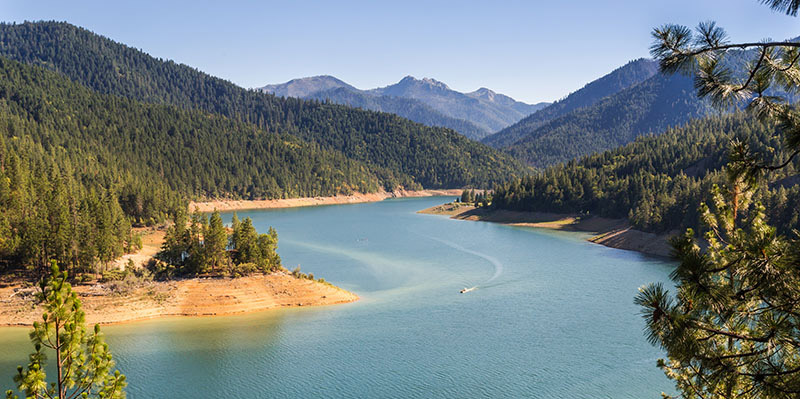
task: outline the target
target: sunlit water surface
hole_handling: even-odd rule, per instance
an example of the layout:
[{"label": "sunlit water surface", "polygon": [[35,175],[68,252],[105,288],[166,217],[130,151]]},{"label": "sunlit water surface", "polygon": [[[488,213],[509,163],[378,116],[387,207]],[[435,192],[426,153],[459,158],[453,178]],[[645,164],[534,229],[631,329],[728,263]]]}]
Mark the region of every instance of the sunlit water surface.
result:
[{"label": "sunlit water surface", "polygon": [[[655,365],[661,353],[644,340],[642,321],[633,300],[639,286],[648,282],[667,281],[671,262],[585,242],[586,235],[456,220],[414,212],[444,202],[445,198],[393,199],[378,203],[240,212],[239,217],[251,216],[260,232],[273,225],[279,233],[279,252],[287,269],[298,266],[362,296],[357,303],[315,308],[298,308],[229,317],[161,319],[104,328],[119,368],[128,376],[128,398],[371,398],[375,397],[420,398],[530,397],[539,398],[655,398],[672,386]],[[28,328],[0,328],[0,388],[11,387],[15,366],[26,363]],[[475,291],[459,295],[459,289],[475,286]]]}]

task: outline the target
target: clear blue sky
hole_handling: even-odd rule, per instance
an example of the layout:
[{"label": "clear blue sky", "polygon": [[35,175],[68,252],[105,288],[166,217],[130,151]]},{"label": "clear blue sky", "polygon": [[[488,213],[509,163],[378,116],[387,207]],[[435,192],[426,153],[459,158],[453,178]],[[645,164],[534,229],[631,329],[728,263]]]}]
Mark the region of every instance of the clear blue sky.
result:
[{"label": "clear blue sky", "polygon": [[128,2],[75,0],[71,1],[1,0],[0,21],[55,20],[70,22],[143,50],[152,55],[181,62],[249,88],[283,82],[293,78],[325,74],[334,75],[362,89],[392,84],[407,75],[439,79],[458,91],[471,91],[484,86],[526,102],[553,101],[632,59],[648,55],[651,28],[670,21],[696,27],[697,22],[713,19],[723,26],[734,40],[779,39],[800,36],[800,18],[781,15],[760,4],[758,0],[588,1],[402,1],[202,1],[143,0]]}]

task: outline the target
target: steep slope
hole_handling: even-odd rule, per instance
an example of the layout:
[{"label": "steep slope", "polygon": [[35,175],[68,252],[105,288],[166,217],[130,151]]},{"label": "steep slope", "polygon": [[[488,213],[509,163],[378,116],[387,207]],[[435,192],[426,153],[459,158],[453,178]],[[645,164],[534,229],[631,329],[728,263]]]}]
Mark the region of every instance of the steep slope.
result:
[{"label": "steep slope", "polygon": [[57,158],[61,153],[75,169],[94,176],[89,180],[104,181],[105,185],[116,186],[120,176],[129,176],[133,183],[129,189],[133,204],[140,202],[136,197],[142,197],[140,190],[148,185],[165,186],[187,198],[224,197],[255,198],[281,198],[285,196],[322,196],[376,191],[380,189],[379,179],[365,163],[348,159],[339,151],[326,149],[285,134],[269,133],[250,124],[197,110],[186,110],[170,105],[144,103],[116,96],[97,93],[54,72],[23,64],[0,57],[0,132],[10,144],[29,141],[35,147],[41,147],[42,157]]},{"label": "steep slope", "polygon": [[497,148],[502,148],[510,145],[533,132],[546,123],[577,109],[594,105],[603,98],[643,82],[658,73],[658,63],[648,59],[639,59],[630,62],[625,65],[598,79],[589,83],[582,88],[570,94],[566,97],[536,112],[514,124],[486,138],[482,141]]},{"label": "steep slope", "polygon": [[528,115],[512,107],[490,100],[488,96],[483,96],[479,93],[471,95],[452,90],[444,83],[431,78],[417,79],[411,76],[407,76],[397,83],[386,87],[370,90],[370,92],[381,95],[414,99],[421,101],[436,110],[450,117],[467,120],[488,131],[497,131],[518,121]]},{"label": "steep slope", "polygon": [[677,75],[667,76],[658,74],[642,83],[605,98],[590,107],[580,108],[550,121],[528,133],[518,141],[505,148],[509,153],[535,167],[543,167],[585,155],[613,148],[631,142],[638,136],[650,133],[659,133],[671,126],[679,125],[693,118],[704,116],[713,111],[708,101],[697,98],[691,77]]},{"label": "steep slope", "polygon": [[509,157],[447,129],[426,127],[393,115],[355,109],[344,106],[290,98],[283,98],[245,89],[187,66],[154,58],[140,51],[66,23],[40,22],[0,26],[0,55],[60,72],[69,78],[102,93],[113,94],[147,102],[172,104],[219,114],[261,127],[272,133],[290,134],[303,140],[315,142],[324,148],[339,151],[351,159],[365,163],[387,188],[402,183],[406,176],[415,184],[431,188],[488,185],[525,171],[521,165]]}]

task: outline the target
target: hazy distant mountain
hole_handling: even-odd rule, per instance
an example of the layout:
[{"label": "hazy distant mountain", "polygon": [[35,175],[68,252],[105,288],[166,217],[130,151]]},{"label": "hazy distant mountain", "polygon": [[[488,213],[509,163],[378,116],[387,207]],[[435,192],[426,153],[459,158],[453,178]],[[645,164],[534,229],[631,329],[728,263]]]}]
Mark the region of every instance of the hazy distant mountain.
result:
[{"label": "hazy distant mountain", "polygon": [[304,98],[318,92],[341,88],[345,88],[350,90],[357,91],[356,88],[332,76],[325,75],[317,76],[290,80],[290,81],[283,84],[268,85],[261,88],[260,90],[274,94],[278,96]]},{"label": "hazy distant mountain", "polygon": [[406,98],[376,95],[362,91],[343,87],[317,92],[301,97],[307,99],[327,100],[336,103],[376,111],[392,113],[425,125],[450,128],[473,140],[478,140],[490,134],[491,132],[463,119],[452,118],[437,111],[418,100]]},{"label": "hazy distant mountain", "polygon": [[647,59],[636,59],[602,77],[587,84],[582,88],[572,93],[566,97],[536,112],[514,124],[484,139],[484,143],[500,148],[508,146],[530,134],[549,121],[566,114],[576,109],[593,105],[603,98],[640,83],[652,77],[659,72],[657,62]]},{"label": "hazy distant mountain", "polygon": [[444,83],[431,79],[418,79],[408,76],[396,84],[371,90],[360,90],[332,76],[318,76],[297,79],[285,83],[263,86],[260,90],[282,96],[288,96],[308,99],[329,100],[333,102],[377,111],[394,113],[398,115],[426,125],[451,128],[472,139],[480,139],[523,118],[549,103],[527,104],[484,88],[471,93],[463,93],[452,90]]},{"label": "hazy distant mountain", "polygon": [[490,131],[497,131],[514,123],[527,116],[529,109],[548,105],[542,103],[526,107],[520,107],[516,101],[506,96],[499,95],[487,89],[480,89],[475,92],[467,94],[452,90],[445,83],[429,78],[417,79],[411,76],[407,76],[397,83],[386,87],[371,90],[372,93],[397,97],[417,99],[446,115],[455,118],[464,119]]},{"label": "hazy distant mountain", "polygon": [[511,108],[525,115],[529,115],[550,105],[550,103],[544,102],[533,104],[529,104],[517,101],[512,98],[502,94],[497,93],[487,88],[483,87],[473,92],[466,93],[468,96]]}]

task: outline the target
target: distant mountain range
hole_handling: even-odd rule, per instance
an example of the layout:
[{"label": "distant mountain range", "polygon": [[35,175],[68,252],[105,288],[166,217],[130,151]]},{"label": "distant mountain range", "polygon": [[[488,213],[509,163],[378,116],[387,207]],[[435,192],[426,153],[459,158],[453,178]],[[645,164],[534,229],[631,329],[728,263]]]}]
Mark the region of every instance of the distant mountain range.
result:
[{"label": "distant mountain range", "polygon": [[393,113],[423,124],[450,128],[472,139],[480,139],[514,123],[536,111],[546,107],[550,103],[527,104],[485,88],[481,88],[471,93],[462,93],[451,89],[444,83],[430,78],[418,79],[408,76],[394,85],[368,90],[360,90],[333,76],[317,76],[297,79],[282,84],[268,85],[258,89],[279,96],[323,100],[376,111]]}]

